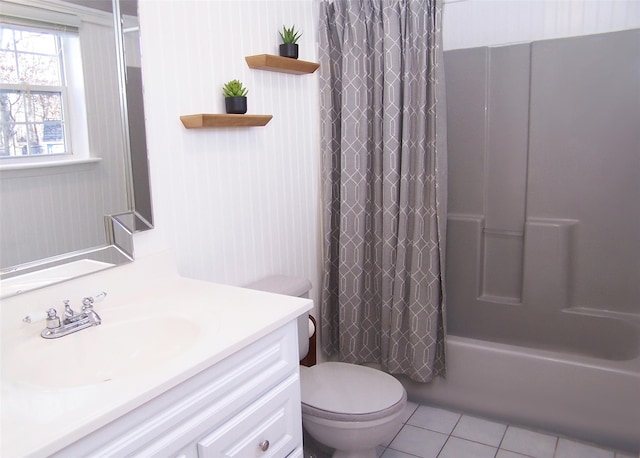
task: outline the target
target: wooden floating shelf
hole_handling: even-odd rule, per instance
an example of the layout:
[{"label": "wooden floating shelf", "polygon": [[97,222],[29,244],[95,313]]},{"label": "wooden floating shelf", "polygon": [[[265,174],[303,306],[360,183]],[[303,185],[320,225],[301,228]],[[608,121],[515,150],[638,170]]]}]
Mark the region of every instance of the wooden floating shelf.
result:
[{"label": "wooden floating shelf", "polygon": [[192,115],[184,115],[179,117],[185,128],[189,129],[194,128],[217,127],[245,127],[264,126],[272,119],[273,115],[258,115],[236,114],[196,114]]},{"label": "wooden floating shelf", "polygon": [[250,68],[259,69],[270,71],[294,74],[307,74],[314,73],[319,67],[319,63],[309,62],[290,58],[267,54],[259,54],[261,55],[246,56],[245,59]]}]

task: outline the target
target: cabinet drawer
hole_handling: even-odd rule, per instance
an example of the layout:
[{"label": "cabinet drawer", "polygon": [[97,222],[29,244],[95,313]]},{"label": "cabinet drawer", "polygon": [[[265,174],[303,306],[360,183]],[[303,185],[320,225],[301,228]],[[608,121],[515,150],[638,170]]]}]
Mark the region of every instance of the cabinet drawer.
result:
[{"label": "cabinet drawer", "polygon": [[300,404],[300,398],[298,386],[300,376],[296,373],[213,432],[198,442],[198,458],[238,457],[285,457],[295,450],[301,443]]}]

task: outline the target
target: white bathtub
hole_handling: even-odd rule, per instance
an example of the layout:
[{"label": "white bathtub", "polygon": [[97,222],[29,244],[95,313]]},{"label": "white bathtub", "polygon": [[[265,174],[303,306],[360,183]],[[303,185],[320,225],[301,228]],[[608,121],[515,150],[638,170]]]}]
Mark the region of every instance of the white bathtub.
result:
[{"label": "white bathtub", "polygon": [[450,335],[447,344],[447,374],[445,379],[439,378],[426,385],[402,379],[412,400],[456,409],[524,426],[550,431],[636,453],[640,450],[640,359],[637,355],[615,360],[498,343]]}]

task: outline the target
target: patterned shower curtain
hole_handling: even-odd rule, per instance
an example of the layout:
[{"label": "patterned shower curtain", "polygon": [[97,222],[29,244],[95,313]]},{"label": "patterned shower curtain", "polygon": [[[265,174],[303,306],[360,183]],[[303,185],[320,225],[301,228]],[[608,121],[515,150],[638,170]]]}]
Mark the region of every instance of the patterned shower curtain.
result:
[{"label": "patterned shower curtain", "polygon": [[444,373],[445,302],[443,273],[446,224],[446,141],[441,26],[442,0],[320,0],[319,16],[320,79],[324,270],[321,298],[321,335],[324,352],[343,361],[354,363],[379,363],[388,373],[408,375],[413,380],[424,382]]}]

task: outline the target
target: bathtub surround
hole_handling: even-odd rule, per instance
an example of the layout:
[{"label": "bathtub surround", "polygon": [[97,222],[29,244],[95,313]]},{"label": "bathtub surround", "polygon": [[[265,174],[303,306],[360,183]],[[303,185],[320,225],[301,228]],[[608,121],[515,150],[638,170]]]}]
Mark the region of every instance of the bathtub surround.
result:
[{"label": "bathtub surround", "polygon": [[640,255],[640,190],[639,145],[640,105],[637,68],[640,64],[640,29],[504,46],[453,50],[445,53],[449,132],[450,186],[447,264],[449,332],[447,377],[427,386],[411,385],[407,388],[412,398],[447,405],[542,428],[551,428],[566,434],[630,450],[640,450],[638,431],[640,420]]},{"label": "bathtub surround", "polygon": [[391,374],[405,374],[417,381],[428,381],[444,371],[444,302],[441,270],[444,263],[444,244],[446,205],[446,155],[441,40],[441,4],[440,0],[395,2],[354,2],[333,0],[320,2],[320,27],[321,145],[323,164],[324,277],[321,304],[321,341],[325,351],[343,361],[354,363],[379,363]]},{"label": "bathtub surround", "polygon": [[498,47],[448,51],[445,58],[447,72],[450,168],[449,257],[447,276],[454,288],[449,289],[449,323],[452,334],[484,338],[492,334],[485,329],[503,328],[498,334],[510,334],[509,342],[536,346],[536,333],[541,346],[557,343],[566,350],[582,353],[591,351],[616,360],[637,352],[637,338],[630,337],[627,349],[617,345],[626,333],[625,326],[612,322],[611,326],[621,328],[604,339],[572,338],[590,326],[594,337],[607,335],[607,320],[588,315],[640,316],[640,170],[638,166],[640,139],[640,104],[637,69],[640,64],[640,29]]}]

